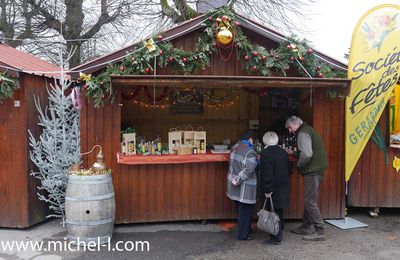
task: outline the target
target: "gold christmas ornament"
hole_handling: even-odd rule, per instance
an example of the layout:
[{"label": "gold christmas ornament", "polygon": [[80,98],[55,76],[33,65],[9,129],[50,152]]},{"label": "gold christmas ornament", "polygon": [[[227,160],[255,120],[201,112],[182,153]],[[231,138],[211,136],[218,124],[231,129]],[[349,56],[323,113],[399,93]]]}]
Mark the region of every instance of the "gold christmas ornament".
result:
[{"label": "gold christmas ornament", "polygon": [[232,32],[225,27],[221,27],[219,32],[217,34],[217,41],[222,45],[227,45],[231,44],[233,40],[233,36]]}]

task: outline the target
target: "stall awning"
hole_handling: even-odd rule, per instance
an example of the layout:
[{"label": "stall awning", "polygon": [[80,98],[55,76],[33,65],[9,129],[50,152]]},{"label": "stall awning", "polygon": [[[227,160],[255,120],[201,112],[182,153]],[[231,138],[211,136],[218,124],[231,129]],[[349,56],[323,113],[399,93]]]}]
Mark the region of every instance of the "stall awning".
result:
[{"label": "stall awning", "polygon": [[271,77],[249,76],[234,76],[190,75],[151,75],[111,75],[111,81],[113,86],[158,86],[181,87],[194,87],[213,88],[234,87],[257,88],[330,88],[341,89],[345,94],[349,90],[351,81],[347,79],[316,78],[294,77]]}]

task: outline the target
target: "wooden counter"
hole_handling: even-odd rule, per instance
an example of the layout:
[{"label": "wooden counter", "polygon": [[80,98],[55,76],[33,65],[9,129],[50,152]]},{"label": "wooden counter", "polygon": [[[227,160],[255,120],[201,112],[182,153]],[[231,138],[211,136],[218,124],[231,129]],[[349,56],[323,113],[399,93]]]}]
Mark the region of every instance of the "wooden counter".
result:
[{"label": "wooden counter", "polygon": [[195,163],[218,162],[225,162],[229,161],[229,153],[213,153],[208,151],[204,154],[195,154],[181,155],[173,154],[151,155],[124,155],[117,152],[117,162],[121,164],[137,165],[146,164],[174,164]]},{"label": "wooden counter", "polygon": [[[150,222],[185,220],[222,219],[232,219],[236,217],[234,205],[226,196],[226,178],[228,167],[228,161],[213,162],[178,163],[168,164],[137,164],[132,165],[119,163],[119,173],[113,177],[116,194],[116,223],[127,223]],[[162,155],[158,157],[153,159],[161,159]]]}]

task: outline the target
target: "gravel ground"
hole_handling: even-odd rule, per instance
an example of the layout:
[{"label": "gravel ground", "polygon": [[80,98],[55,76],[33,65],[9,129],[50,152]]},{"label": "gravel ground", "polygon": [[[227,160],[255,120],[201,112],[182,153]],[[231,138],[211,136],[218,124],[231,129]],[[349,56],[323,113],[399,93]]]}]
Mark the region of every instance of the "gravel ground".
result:
[{"label": "gravel ground", "polygon": [[[322,242],[311,242],[303,241],[300,235],[293,234],[288,231],[300,225],[300,221],[288,221],[284,233],[284,242],[280,245],[266,245],[261,242],[267,238],[264,233],[257,232],[255,241],[235,241],[234,236],[234,231],[224,231],[217,222],[210,222],[206,225],[196,222],[188,222],[158,224],[116,225],[111,243],[111,248],[115,247],[117,242],[148,241],[151,250],[144,252],[125,251],[117,252],[102,247],[100,251],[88,252],[68,250],[64,251],[40,252],[29,250],[4,250],[0,247],[0,259],[49,259],[53,260],[62,259],[195,259],[353,259],[400,259],[400,209],[382,209],[378,218],[371,218],[368,214],[367,209],[351,209],[349,216],[369,225],[365,228],[342,230],[327,223],[327,240]],[[0,241],[65,241],[66,231],[59,224],[59,220],[52,220],[27,229],[20,230],[10,229],[0,229]]]}]

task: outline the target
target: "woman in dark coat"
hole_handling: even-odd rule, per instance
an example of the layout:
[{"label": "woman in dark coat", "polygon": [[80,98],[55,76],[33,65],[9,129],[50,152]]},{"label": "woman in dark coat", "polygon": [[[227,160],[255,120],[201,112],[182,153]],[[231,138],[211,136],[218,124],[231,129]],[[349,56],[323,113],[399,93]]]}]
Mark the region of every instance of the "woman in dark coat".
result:
[{"label": "woman in dark coat", "polygon": [[279,215],[281,226],[279,233],[275,236],[271,235],[270,239],[264,242],[268,244],[279,244],[282,240],[284,221],[283,217],[284,213],[284,209],[289,207],[290,191],[290,163],[286,151],[278,146],[278,135],[274,132],[270,131],[265,133],[263,137],[263,143],[266,145],[261,154],[260,161],[260,179],[261,187],[260,186],[261,201],[262,205],[267,197],[272,196],[275,212]]}]

